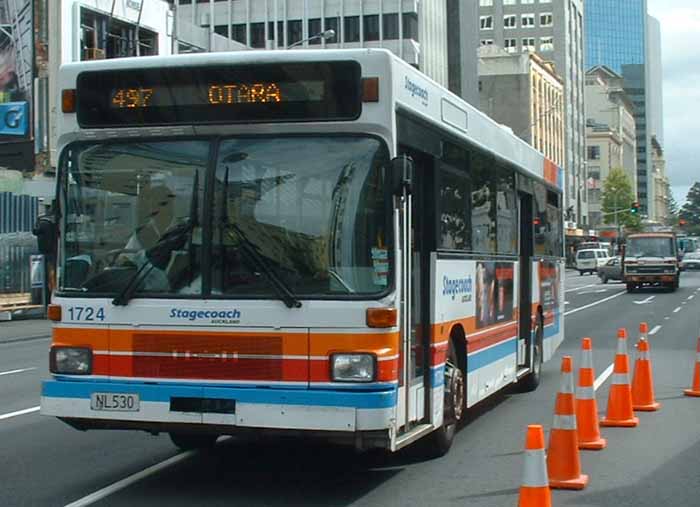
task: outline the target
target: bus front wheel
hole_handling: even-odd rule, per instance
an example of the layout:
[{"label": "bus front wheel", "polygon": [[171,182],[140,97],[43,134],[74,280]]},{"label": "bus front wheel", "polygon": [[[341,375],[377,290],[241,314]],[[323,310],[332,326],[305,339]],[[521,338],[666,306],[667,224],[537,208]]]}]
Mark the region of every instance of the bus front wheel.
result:
[{"label": "bus front wheel", "polygon": [[188,450],[202,450],[214,448],[219,435],[199,434],[176,433],[172,432],[169,435],[174,445],[180,449],[185,451]]},{"label": "bus front wheel", "polygon": [[429,457],[440,457],[446,454],[452,445],[458,427],[465,414],[466,400],[466,380],[464,372],[467,368],[462,368],[454,342],[454,337],[450,340],[448,356],[445,367],[445,379],[443,411],[443,422],[442,426],[430,434],[427,440],[426,452]]}]

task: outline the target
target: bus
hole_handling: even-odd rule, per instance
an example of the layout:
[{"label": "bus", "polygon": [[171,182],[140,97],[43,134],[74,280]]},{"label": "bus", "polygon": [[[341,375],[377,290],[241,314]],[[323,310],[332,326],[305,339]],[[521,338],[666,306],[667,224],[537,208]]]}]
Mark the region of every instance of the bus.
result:
[{"label": "bus", "polygon": [[524,142],[387,50],[257,51],[131,58],[65,64],[58,75],[62,95],[59,125],[56,212],[37,227],[40,240],[56,259],[57,284],[49,311],[53,323],[49,379],[42,384],[41,411],[79,429],[129,429],[168,434],[179,449],[212,447],[219,436],[245,434],[302,435],[363,449],[380,448],[395,451],[425,437],[426,452],[438,456],[448,451],[460,422],[471,407],[511,384],[524,391],[537,388],[543,362],[550,358],[564,337],[562,171]]}]

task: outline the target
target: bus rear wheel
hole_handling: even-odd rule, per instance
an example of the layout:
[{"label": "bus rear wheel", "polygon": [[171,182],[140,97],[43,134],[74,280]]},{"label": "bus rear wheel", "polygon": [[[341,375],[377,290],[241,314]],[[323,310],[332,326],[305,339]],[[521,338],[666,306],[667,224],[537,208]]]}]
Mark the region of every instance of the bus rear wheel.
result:
[{"label": "bus rear wheel", "polygon": [[465,414],[466,402],[466,380],[464,370],[460,365],[453,337],[450,341],[447,360],[445,366],[443,416],[443,422],[442,426],[430,434],[426,442],[426,456],[431,457],[440,457],[445,455],[449,450],[453,442],[457,429]]},{"label": "bus rear wheel", "polygon": [[214,447],[218,438],[218,435],[203,434],[192,434],[171,432],[169,435],[174,445],[183,451],[192,450],[203,450],[210,449]]}]

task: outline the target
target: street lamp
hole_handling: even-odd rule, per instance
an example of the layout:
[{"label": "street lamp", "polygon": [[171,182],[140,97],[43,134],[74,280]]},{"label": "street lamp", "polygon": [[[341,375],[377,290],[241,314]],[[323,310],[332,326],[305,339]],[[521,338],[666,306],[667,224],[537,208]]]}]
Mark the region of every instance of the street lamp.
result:
[{"label": "street lamp", "polygon": [[302,44],[313,40],[320,39],[327,40],[335,37],[336,33],[334,29],[329,29],[307,38],[305,38],[290,45],[285,49],[291,49]]}]

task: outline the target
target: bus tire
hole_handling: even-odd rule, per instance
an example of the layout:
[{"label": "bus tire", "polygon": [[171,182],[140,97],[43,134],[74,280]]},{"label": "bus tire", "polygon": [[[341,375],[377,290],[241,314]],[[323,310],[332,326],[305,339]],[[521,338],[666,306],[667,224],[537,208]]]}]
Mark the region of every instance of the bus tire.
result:
[{"label": "bus tire", "polygon": [[635,286],[633,283],[627,283],[626,285],[626,289],[628,293],[632,293],[634,292],[636,287]]},{"label": "bus tire", "polygon": [[535,342],[533,348],[533,366],[532,371],[519,381],[516,385],[519,392],[523,393],[535,391],[540,384],[542,371],[543,357],[543,335],[544,323],[542,314],[540,313],[537,320],[537,327],[535,331]]},{"label": "bus tire", "polygon": [[466,384],[465,369],[460,362],[454,340],[457,338],[453,336],[450,341],[447,361],[445,367],[445,388],[443,408],[443,425],[431,433],[426,439],[425,455],[430,458],[435,458],[443,456],[449,451],[460,423],[464,418],[466,406]]},{"label": "bus tire", "polygon": [[210,449],[214,447],[218,438],[218,435],[203,434],[194,434],[170,432],[169,435],[174,445],[183,451],[192,450],[203,450]]}]

